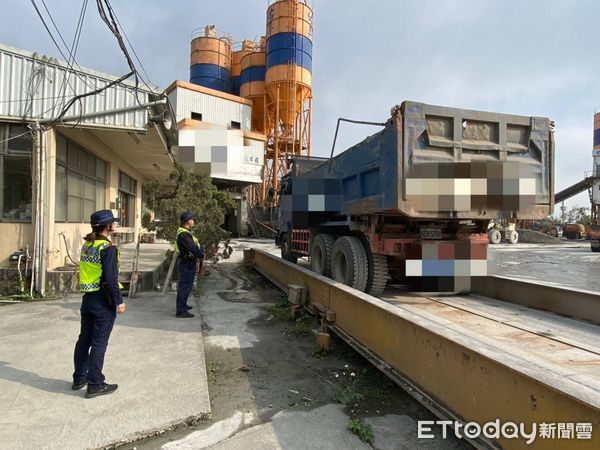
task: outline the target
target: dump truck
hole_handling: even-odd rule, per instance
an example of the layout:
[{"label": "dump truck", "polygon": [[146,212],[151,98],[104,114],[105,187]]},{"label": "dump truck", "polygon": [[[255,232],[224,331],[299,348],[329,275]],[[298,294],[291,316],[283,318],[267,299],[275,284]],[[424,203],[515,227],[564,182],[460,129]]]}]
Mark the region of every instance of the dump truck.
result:
[{"label": "dump truck", "polygon": [[394,107],[382,130],[334,157],[326,159],[292,158],[290,172],[282,178],[278,195],[276,243],[281,247],[281,257],[291,262],[307,256],[313,271],[375,296],[380,294],[390,279],[409,286],[414,291],[437,292],[467,292],[470,288],[471,277],[487,275],[488,224],[492,220],[514,222],[516,218],[540,219],[553,211],[554,155],[553,123],[547,118],[476,111],[406,101]]}]

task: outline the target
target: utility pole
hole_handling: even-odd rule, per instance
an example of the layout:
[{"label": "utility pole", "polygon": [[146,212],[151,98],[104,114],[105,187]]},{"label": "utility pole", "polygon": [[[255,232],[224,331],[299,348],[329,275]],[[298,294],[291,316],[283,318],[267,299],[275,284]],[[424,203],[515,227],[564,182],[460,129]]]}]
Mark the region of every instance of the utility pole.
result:
[{"label": "utility pole", "polygon": [[48,203],[47,194],[47,164],[45,138],[44,130],[37,122],[30,125],[32,130],[33,156],[33,193],[35,209],[34,214],[34,240],[32,268],[32,276],[30,288],[30,296],[33,297],[33,290],[37,291],[40,295],[44,296],[45,292],[46,278],[46,255],[47,241],[46,237],[47,227],[47,219],[48,215],[46,209]]}]

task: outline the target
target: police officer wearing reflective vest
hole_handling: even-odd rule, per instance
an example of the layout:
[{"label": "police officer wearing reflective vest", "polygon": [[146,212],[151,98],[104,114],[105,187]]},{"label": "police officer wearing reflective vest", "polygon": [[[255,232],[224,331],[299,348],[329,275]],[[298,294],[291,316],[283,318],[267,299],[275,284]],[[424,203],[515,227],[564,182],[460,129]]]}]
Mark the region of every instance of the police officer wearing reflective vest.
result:
[{"label": "police officer wearing reflective vest", "polygon": [[197,269],[197,261],[204,259],[204,252],[198,240],[190,230],[194,225],[194,214],[186,210],[180,217],[181,226],[177,230],[175,245],[176,252],[179,254],[179,279],[176,303],[176,318],[190,318],[195,316],[188,311],[193,308],[186,303],[193,287],[193,284]]},{"label": "police officer wearing reflective vest", "polygon": [[79,286],[83,296],[81,307],[81,331],[75,347],[74,356],[73,390],[79,390],[87,386],[86,398],[91,398],[112,393],[118,388],[118,384],[107,384],[102,372],[105,354],[110,336],[117,314],[125,313],[125,306],[120,290],[120,284],[118,280],[119,266],[119,252],[109,238],[115,230],[115,218],[110,210],[99,210],[91,215],[92,232],[85,237],[80,256]]}]

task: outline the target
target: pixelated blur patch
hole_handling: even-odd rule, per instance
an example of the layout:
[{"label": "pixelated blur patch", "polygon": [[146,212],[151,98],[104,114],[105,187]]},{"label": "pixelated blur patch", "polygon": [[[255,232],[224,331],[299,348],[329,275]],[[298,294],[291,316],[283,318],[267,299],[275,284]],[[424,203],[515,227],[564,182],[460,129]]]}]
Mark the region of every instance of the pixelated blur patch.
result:
[{"label": "pixelated blur patch", "polygon": [[[308,213],[339,212],[341,209],[341,198],[340,185],[338,179],[308,178],[299,178],[295,179],[290,191],[286,191],[282,197],[291,197],[291,205],[295,213],[301,212]],[[289,200],[283,204],[288,205]]]},{"label": "pixelated blur patch", "polygon": [[411,167],[405,182],[405,199],[413,203],[415,210],[430,212],[442,211],[447,212],[477,212],[481,210],[494,210],[502,212],[527,211],[535,206],[541,185],[538,181],[541,175],[535,172],[537,167],[509,162],[477,162],[471,161],[467,163],[456,163],[434,162],[426,164],[418,164]]}]

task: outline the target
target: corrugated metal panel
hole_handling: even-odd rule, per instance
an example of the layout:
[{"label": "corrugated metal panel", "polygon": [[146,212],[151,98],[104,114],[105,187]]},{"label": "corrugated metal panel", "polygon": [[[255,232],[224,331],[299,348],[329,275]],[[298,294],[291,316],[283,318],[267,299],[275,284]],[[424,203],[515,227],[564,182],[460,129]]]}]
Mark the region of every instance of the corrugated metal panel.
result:
[{"label": "corrugated metal panel", "polygon": [[[9,119],[52,119],[59,113],[67,102],[76,95],[96,90],[118,78],[89,69],[72,70],[63,62],[34,53],[21,50],[0,44],[0,118]],[[114,86],[99,94],[86,97],[75,103],[66,114],[75,115],[82,113],[92,113],[135,105],[137,102],[133,91],[134,83],[126,82],[126,86]],[[141,110],[82,120],[85,126],[111,127],[140,130],[144,130],[147,122],[147,111]],[[140,103],[148,102],[149,90],[139,89],[138,98]]]},{"label": "corrugated metal panel", "polygon": [[202,114],[202,121],[214,125],[229,127],[232,121],[239,122],[243,131],[251,131],[251,106],[236,102],[179,87],[175,87],[168,95],[171,102],[174,108],[178,122],[184,119],[190,119],[193,112]]}]

